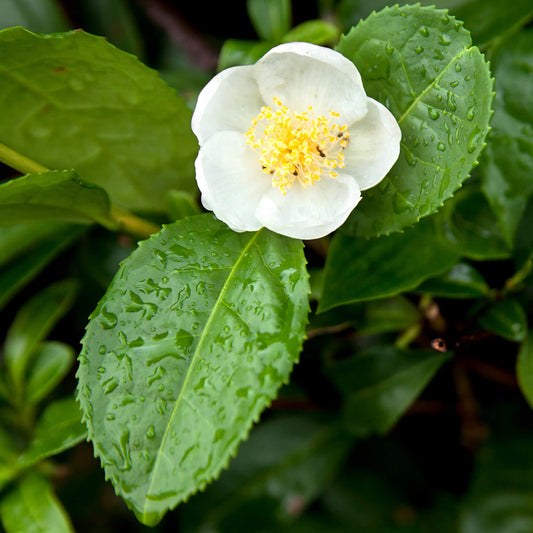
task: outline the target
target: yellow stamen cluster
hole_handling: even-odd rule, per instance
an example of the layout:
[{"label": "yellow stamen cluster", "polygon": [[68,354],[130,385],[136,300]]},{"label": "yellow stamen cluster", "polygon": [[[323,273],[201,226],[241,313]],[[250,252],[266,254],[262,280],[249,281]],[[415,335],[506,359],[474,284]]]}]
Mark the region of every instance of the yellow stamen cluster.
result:
[{"label": "yellow stamen cluster", "polygon": [[296,179],[305,187],[314,183],[324,176],[334,178],[338,175],[335,169],[344,167],[344,150],[349,140],[349,132],[346,125],[339,125],[334,121],[340,114],[335,111],[329,111],[330,117],[314,114],[311,105],[305,112],[291,112],[278,98],[274,98],[274,107],[263,106],[260,112],[252,121],[252,125],[246,134],[247,142],[259,155],[259,163],[264,173],[272,175],[272,184],[284,194]]}]

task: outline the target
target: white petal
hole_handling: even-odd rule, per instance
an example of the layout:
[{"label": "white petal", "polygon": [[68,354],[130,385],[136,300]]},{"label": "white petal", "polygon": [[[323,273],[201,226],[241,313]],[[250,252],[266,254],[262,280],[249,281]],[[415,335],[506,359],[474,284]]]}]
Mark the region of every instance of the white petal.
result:
[{"label": "white petal", "polygon": [[364,118],[349,126],[350,138],[345,151],[345,165],[343,172],[355,178],[361,190],[372,187],[381,181],[392,167],[398,158],[400,149],[401,131],[399,126],[391,112],[385,106],[368,97],[368,112]]},{"label": "white petal", "polygon": [[343,223],[359,201],[361,197],[359,189],[354,179],[345,175],[339,175],[335,178],[324,178],[311,186],[304,188],[297,182],[283,196],[277,188],[271,190],[263,197],[258,206],[256,213],[257,219],[265,226],[273,231],[290,237],[302,239],[314,239],[322,237],[337,229]]},{"label": "white petal", "polygon": [[279,45],[271,50],[254,65],[254,73],[261,93],[267,105],[271,105],[275,96],[293,111],[305,111],[311,104],[314,111],[325,116],[332,110],[340,113],[339,122],[348,124],[361,118],[366,114],[366,98],[360,75],[353,63],[341,54],[331,49],[310,44],[297,42]]},{"label": "white petal", "polygon": [[271,179],[269,175],[264,174],[261,170],[257,154],[247,145],[244,135],[236,132],[226,131],[217,133],[210,137],[200,151],[195,164],[197,182],[201,192],[203,205],[235,231],[254,231],[259,229],[262,225],[255,216],[255,211],[262,196],[272,188]]},{"label": "white petal", "polygon": [[264,104],[252,72],[253,66],[239,66],[226,69],[215,76],[210,81],[199,94],[192,119],[192,128],[201,146],[213,134],[220,131],[231,130],[245,133],[251,125],[251,120],[257,115]]}]

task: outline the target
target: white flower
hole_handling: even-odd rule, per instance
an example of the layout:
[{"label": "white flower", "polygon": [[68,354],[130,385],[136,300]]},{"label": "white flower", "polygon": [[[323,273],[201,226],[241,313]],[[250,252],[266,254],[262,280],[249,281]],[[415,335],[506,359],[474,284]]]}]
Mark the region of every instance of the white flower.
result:
[{"label": "white flower", "polygon": [[196,177],[204,206],[235,231],[254,231],[264,226],[275,232],[294,238],[313,239],[325,236],[340,226],[361,199],[361,191],[376,185],[388,172],[398,157],[401,131],[394,117],[383,105],[366,96],[359,73],[352,62],[336,51],[307,43],[295,42],[275,47],[253,65],[229,68],[216,75],[200,93],[192,120],[192,128],[200,143],[200,150],[196,162]]}]

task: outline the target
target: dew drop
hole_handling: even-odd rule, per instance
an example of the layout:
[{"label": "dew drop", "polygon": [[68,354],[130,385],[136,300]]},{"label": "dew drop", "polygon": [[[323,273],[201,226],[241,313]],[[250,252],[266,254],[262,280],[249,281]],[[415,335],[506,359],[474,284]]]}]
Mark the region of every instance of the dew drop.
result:
[{"label": "dew drop", "polygon": [[406,150],[405,153],[405,157],[407,162],[410,166],[415,167],[417,163],[417,160],[410,151]]},{"label": "dew drop", "polygon": [[432,107],[429,107],[428,110],[429,117],[433,120],[437,120],[439,118],[440,114],[438,110]]},{"label": "dew drop", "polygon": [[388,41],[385,48],[387,53],[390,55],[394,52],[394,48]]},{"label": "dew drop", "polygon": [[443,46],[447,46],[451,44],[452,40],[449,35],[445,34],[442,34],[439,39],[439,44]]},{"label": "dew drop", "polygon": [[455,96],[450,90],[447,95],[447,104],[451,111],[455,111],[457,108],[455,100]]},{"label": "dew drop", "polygon": [[437,149],[442,152],[444,152],[446,149],[446,145],[444,143],[440,142],[437,145]]},{"label": "dew drop", "polygon": [[429,28],[427,26],[423,26],[419,28],[420,35],[421,33],[424,37],[428,37],[430,34]]},{"label": "dew drop", "polygon": [[469,153],[473,153],[476,149],[478,146],[482,136],[483,131],[479,129],[481,128],[475,127],[470,136],[468,142],[468,147],[467,145],[468,151]]},{"label": "dew drop", "polygon": [[472,106],[467,109],[466,116],[469,121],[473,120],[475,116],[475,106]]},{"label": "dew drop", "polygon": [[424,47],[422,45],[418,45],[420,46],[417,46],[414,50],[416,54],[420,54],[424,51]]},{"label": "dew drop", "polygon": [[459,85],[459,81],[455,80],[454,80],[450,82],[450,86],[454,88],[458,86]]},{"label": "dew drop", "polygon": [[461,72],[462,68],[459,62],[456,62],[455,65],[455,71],[457,72]]},{"label": "dew drop", "polygon": [[147,429],[146,434],[146,438],[151,439],[153,439],[155,436],[155,429],[153,425],[150,425]]},{"label": "dew drop", "polygon": [[108,348],[104,345],[101,345],[99,348],[99,353],[103,355],[106,353],[107,349]]}]

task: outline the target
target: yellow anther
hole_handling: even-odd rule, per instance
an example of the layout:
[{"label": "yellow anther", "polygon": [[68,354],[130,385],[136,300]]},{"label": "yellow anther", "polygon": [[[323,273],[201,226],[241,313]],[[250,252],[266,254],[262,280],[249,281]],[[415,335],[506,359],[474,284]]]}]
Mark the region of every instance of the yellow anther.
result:
[{"label": "yellow anther", "polygon": [[[291,112],[278,97],[274,97],[275,110],[268,106],[264,106],[256,117],[251,119],[252,125],[246,134],[247,142],[259,155],[258,161],[263,173],[272,175],[272,185],[280,189],[284,195],[296,180],[305,187],[320,180],[322,176],[335,178],[338,174],[332,169],[344,167],[344,155],[342,151],[347,145],[349,133],[346,125],[332,124],[329,118],[314,114],[311,105],[306,111]],[[330,115],[334,117],[341,116],[338,112],[331,110]]]}]

